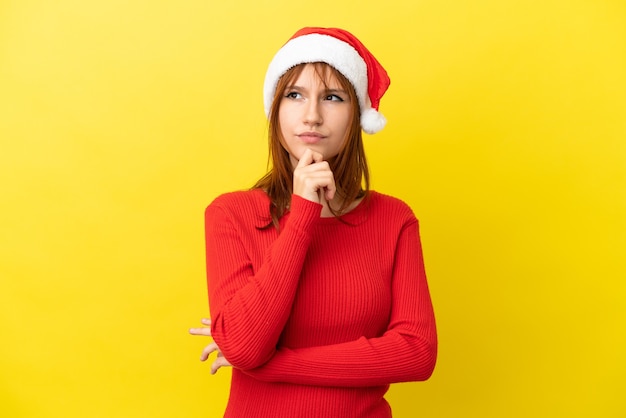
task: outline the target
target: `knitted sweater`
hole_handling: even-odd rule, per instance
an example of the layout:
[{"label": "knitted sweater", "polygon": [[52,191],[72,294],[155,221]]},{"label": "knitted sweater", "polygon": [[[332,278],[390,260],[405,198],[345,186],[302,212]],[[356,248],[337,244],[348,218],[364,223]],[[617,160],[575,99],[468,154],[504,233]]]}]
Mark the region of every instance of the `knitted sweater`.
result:
[{"label": "knitted sweater", "polygon": [[268,196],[260,190],[223,194],[207,207],[205,215],[208,289],[213,338],[226,358],[233,366],[229,401],[225,417],[313,418],[318,417],[391,417],[391,410],[384,397],[390,383],[425,380],[430,377],[436,361],[437,341],[434,315],[425,274],[417,220],[409,207],[398,199],[374,192],[341,219],[320,217],[322,205],[293,195],[290,211],[280,218],[280,231],[270,225]]}]

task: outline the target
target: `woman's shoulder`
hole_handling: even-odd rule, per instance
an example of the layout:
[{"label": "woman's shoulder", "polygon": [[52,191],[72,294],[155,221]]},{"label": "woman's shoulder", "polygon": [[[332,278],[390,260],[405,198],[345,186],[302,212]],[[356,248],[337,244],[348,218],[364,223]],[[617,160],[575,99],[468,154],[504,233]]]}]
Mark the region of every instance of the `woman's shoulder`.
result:
[{"label": "woman's shoulder", "polygon": [[266,193],[260,189],[252,189],[250,190],[243,190],[228,192],[218,196],[207,206],[207,211],[218,208],[226,212],[234,213],[251,212],[257,213],[261,211],[268,211],[269,199]]},{"label": "woman's shoulder", "polygon": [[369,205],[371,210],[375,213],[379,213],[383,216],[388,217],[394,216],[406,219],[415,219],[415,215],[411,207],[403,200],[397,197],[375,191],[370,191],[369,198]]},{"label": "woman's shoulder", "polygon": [[397,197],[376,191],[370,191],[370,200],[372,203],[387,209],[394,209],[404,211],[412,211],[411,207],[403,200]]}]

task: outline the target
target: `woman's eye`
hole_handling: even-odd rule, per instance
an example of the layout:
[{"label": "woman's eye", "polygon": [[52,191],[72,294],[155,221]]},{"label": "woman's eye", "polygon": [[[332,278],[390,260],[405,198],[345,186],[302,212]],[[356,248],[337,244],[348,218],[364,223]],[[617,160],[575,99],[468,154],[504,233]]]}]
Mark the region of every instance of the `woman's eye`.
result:
[{"label": "woman's eye", "polygon": [[338,101],[342,102],[344,101],[341,97],[337,95],[332,94],[327,96],[326,95],[326,100],[333,101]]},{"label": "woman's eye", "polygon": [[295,92],[288,92],[285,97],[293,99],[297,99],[301,97],[301,95],[299,93]]}]

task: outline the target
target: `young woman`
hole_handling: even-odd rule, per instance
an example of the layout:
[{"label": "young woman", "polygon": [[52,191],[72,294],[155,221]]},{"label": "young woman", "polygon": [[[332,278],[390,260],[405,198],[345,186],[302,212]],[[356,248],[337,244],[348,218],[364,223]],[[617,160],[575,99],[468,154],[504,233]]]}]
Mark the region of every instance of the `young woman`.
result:
[{"label": "young woman", "polygon": [[424,268],[417,221],[410,208],[398,199],[369,190],[369,179],[361,132],[376,133],[386,122],[376,109],[389,84],[387,73],[360,41],[344,30],[332,28],[304,28],[297,32],[277,53],[266,72],[264,99],[269,122],[271,169],[251,190],[229,193],[216,198],[205,211],[207,268],[211,320],[203,320],[204,327],[190,329],[191,334],[212,336],[213,340],[202,352],[203,361],[215,350],[218,354],[210,372],[232,365],[231,391],[225,417],[391,417],[391,409],[384,397],[391,383],[429,379],[435,365],[437,349],[435,321]]}]

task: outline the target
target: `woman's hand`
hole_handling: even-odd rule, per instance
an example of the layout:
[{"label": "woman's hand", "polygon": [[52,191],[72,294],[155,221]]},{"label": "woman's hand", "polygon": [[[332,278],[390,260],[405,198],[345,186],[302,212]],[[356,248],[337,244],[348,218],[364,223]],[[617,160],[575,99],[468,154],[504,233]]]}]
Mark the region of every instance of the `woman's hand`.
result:
[{"label": "woman's hand", "polygon": [[[211,375],[215,374],[221,367],[228,367],[232,366],[228,361],[223,355],[215,342],[212,342],[203,349],[200,359],[202,361],[206,361],[212,352],[217,352],[217,356],[216,360],[212,363],[211,368]],[[191,328],[188,332],[193,335],[207,336],[211,336],[211,320],[202,318],[201,322],[206,327],[195,328]]]},{"label": "woman's hand", "polygon": [[336,189],[334,178],[333,174],[327,161],[323,161],[323,155],[310,149],[306,149],[294,170],[293,181],[293,193],[305,199],[318,203],[323,204],[322,197],[328,201],[333,199]]}]

